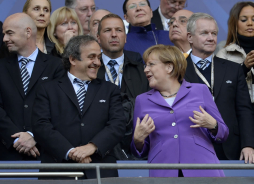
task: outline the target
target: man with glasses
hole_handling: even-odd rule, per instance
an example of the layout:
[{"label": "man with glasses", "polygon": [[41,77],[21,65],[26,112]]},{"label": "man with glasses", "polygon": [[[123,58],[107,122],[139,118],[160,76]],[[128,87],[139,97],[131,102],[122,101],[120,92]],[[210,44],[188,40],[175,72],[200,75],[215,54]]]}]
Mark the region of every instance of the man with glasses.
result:
[{"label": "man with glasses", "polygon": [[92,14],[96,11],[96,7],[94,1],[95,0],[65,0],[65,6],[66,6],[75,10],[78,16],[80,21],[83,28],[83,32],[85,36],[86,35],[89,33],[89,28],[88,23],[89,25],[89,20]]},{"label": "man with glasses", "polygon": [[153,13],[148,0],[125,0],[123,6],[124,17],[131,25],[131,29],[130,29],[128,34],[127,35],[127,40],[124,49],[136,52],[139,52],[142,56],[146,49],[154,45],[161,44],[168,45],[172,45],[172,44],[168,38],[168,31],[160,30],[156,30],[155,25],[151,23],[151,19],[153,15]]},{"label": "man with glasses", "polygon": [[169,28],[169,38],[172,43],[181,50],[185,57],[187,57],[191,51],[191,48],[187,38],[187,24],[188,20],[193,13],[194,12],[192,12],[188,10],[179,10],[173,15],[168,24]]},{"label": "man with glasses", "polygon": [[160,0],[160,6],[154,11],[153,12],[153,17],[151,21],[151,22],[155,24],[157,29],[160,30],[169,30],[168,23],[173,15],[179,10],[181,10],[187,6],[187,0]]}]

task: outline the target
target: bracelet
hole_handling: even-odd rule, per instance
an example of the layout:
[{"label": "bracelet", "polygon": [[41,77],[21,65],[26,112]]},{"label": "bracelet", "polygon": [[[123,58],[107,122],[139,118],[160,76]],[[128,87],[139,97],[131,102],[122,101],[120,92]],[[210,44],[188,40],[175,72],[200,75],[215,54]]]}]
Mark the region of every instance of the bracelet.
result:
[{"label": "bracelet", "polygon": [[211,130],[217,130],[218,128],[218,122],[216,120],[216,124],[215,127]]}]

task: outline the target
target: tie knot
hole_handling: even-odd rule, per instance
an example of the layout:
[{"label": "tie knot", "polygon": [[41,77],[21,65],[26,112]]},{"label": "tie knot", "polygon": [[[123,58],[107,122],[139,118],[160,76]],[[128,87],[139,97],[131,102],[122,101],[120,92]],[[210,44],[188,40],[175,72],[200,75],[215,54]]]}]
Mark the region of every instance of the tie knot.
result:
[{"label": "tie knot", "polygon": [[74,81],[74,83],[76,83],[80,86],[82,87],[83,86],[86,84],[88,84],[92,81],[87,81],[83,82],[83,81],[77,78],[75,78]]},{"label": "tie knot", "polygon": [[110,60],[108,63],[109,66],[110,64],[110,67],[113,67],[118,63],[114,60]]},{"label": "tie knot", "polygon": [[198,63],[199,64],[203,65],[204,64],[208,62],[210,62],[206,59],[202,60],[199,60]]},{"label": "tie knot", "polygon": [[19,61],[21,61],[22,65],[26,65],[29,61],[29,59],[25,58],[23,58]]}]

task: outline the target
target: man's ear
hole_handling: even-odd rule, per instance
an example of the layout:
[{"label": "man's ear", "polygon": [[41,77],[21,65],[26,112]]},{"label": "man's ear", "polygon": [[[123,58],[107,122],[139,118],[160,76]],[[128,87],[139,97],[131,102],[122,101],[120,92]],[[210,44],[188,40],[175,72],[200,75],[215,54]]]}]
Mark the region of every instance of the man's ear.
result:
[{"label": "man's ear", "polygon": [[69,55],[69,60],[72,66],[73,64],[75,67],[76,63],[76,59],[74,57],[70,56]]},{"label": "man's ear", "polygon": [[193,40],[193,38],[191,33],[189,32],[187,32],[187,39],[191,45],[193,42],[192,38]]},{"label": "man's ear", "polygon": [[27,26],[26,31],[27,38],[30,38],[32,34],[32,30],[29,26],[28,28]]}]

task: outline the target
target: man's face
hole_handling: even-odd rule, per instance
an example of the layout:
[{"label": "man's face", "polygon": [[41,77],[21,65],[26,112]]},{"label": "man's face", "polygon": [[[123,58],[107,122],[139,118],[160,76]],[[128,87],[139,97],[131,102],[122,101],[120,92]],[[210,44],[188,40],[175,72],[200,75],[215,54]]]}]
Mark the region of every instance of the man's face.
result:
[{"label": "man's face", "polygon": [[105,15],[110,14],[110,12],[103,10],[98,10],[94,13],[93,14],[90,19],[90,32],[89,34],[95,38],[97,39],[98,27],[100,21]]},{"label": "man's face", "polygon": [[124,17],[128,23],[129,22],[131,25],[136,26],[145,26],[151,24],[151,19],[153,15],[152,10],[148,5],[147,1],[145,0],[129,0],[126,5],[127,12],[126,13],[124,16]]},{"label": "man's face", "polygon": [[208,55],[208,56],[212,54],[215,51],[217,42],[217,36],[218,32],[217,27],[214,21],[213,20],[205,19],[200,19],[196,21],[196,27],[195,34],[193,35],[190,33],[188,33],[188,40],[189,42],[192,46],[192,53],[197,56]]},{"label": "man's face", "polygon": [[75,10],[78,16],[84,31],[84,34],[88,34],[89,32],[88,26],[88,22],[92,14],[96,9],[96,7],[94,1],[95,0],[76,0],[76,5]]},{"label": "man's face", "polygon": [[71,67],[70,71],[74,71],[75,72],[75,76],[83,80],[92,80],[97,78],[97,73],[101,64],[100,60],[101,56],[101,52],[99,44],[96,42],[94,41],[85,46],[81,46],[80,50],[81,52],[81,58],[80,56],[81,61],[78,61],[80,60],[70,58],[71,66]]},{"label": "man's face", "polygon": [[19,23],[17,24],[15,20],[6,19],[6,20],[3,25],[3,32],[4,36],[3,40],[8,48],[9,52],[13,52],[20,53],[20,51],[24,49],[24,48],[27,44],[27,30],[26,28],[22,28]]},{"label": "man's face", "polygon": [[126,42],[126,35],[124,27],[123,21],[118,18],[106,18],[108,19],[104,19],[101,23],[101,28],[100,35],[98,35],[98,42],[100,43],[102,50],[103,48],[103,53],[107,55],[107,56],[112,55],[109,53],[119,53],[119,55],[121,55],[123,51],[124,46]]},{"label": "man's face", "polygon": [[180,10],[176,12],[170,20],[169,25],[170,26],[169,33],[169,37],[172,43],[174,43],[178,41],[187,42],[188,42],[187,37],[187,22],[189,18],[193,13],[193,12],[186,10]]},{"label": "man's face", "polygon": [[160,0],[160,5],[161,11],[165,18],[169,19],[179,10],[183,9],[185,6],[186,0]]}]

